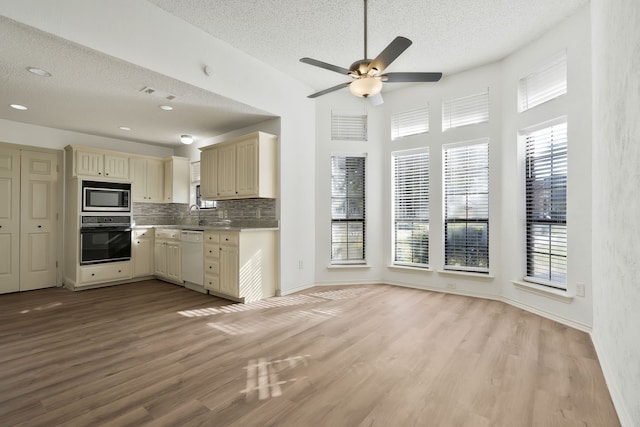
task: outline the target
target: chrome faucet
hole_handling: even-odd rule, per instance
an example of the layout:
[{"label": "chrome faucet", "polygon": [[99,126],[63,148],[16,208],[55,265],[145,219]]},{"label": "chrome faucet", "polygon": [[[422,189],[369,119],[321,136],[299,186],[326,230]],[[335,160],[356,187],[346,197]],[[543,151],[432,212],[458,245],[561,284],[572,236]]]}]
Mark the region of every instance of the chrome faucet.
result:
[{"label": "chrome faucet", "polygon": [[189,207],[189,216],[191,216],[193,208],[195,207],[197,209],[198,215],[198,225],[203,225],[203,221],[201,220],[200,211],[201,213],[200,208],[197,204],[194,204]]}]

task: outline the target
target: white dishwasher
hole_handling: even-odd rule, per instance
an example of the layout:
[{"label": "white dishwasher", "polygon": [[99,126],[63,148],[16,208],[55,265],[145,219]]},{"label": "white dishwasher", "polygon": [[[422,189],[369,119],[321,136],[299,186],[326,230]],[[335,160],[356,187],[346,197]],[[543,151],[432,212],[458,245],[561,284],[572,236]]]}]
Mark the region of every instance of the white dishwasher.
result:
[{"label": "white dishwasher", "polygon": [[183,230],[181,233],[182,255],[182,278],[187,288],[204,293],[208,293],[204,287],[204,240],[202,231]]}]

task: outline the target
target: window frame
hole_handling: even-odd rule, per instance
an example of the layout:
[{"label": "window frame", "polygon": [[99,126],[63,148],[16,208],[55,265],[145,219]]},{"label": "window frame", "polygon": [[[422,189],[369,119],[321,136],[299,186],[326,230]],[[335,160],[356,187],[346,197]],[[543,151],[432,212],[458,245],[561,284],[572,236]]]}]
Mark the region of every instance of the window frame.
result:
[{"label": "window frame", "polygon": [[[485,274],[490,275],[490,202],[491,198],[490,179],[490,140],[488,137],[442,145],[443,207],[443,270]],[[468,188],[465,193],[455,195],[465,197],[465,216],[473,206],[469,202],[469,195],[485,195],[487,203],[478,205],[481,209],[486,204],[486,217],[477,217],[457,218],[453,215],[449,215],[448,209],[456,205],[449,203],[448,198],[454,195],[453,190],[449,191],[448,183],[453,181],[457,176],[448,177],[448,175],[452,162],[447,159],[449,150],[476,146],[479,145],[486,145],[486,168],[482,165],[478,168],[471,169],[471,171],[486,169],[486,182],[482,184],[486,191],[482,192],[471,193]],[[465,245],[461,246],[463,250],[462,254],[466,260],[473,256],[472,251],[474,246],[467,243],[469,239],[468,233],[470,224],[484,224],[484,229],[482,239],[486,240],[485,251],[486,266],[472,265],[468,263],[464,265],[448,264],[449,253],[454,251],[458,245],[450,244],[449,229],[449,224],[465,224],[464,235]],[[480,259],[481,253],[475,256]],[[469,164],[468,158],[464,164]]]},{"label": "window frame", "polygon": [[[391,263],[393,266],[423,268],[428,269],[430,260],[429,253],[430,247],[429,243],[430,237],[430,208],[429,204],[430,200],[430,151],[428,146],[423,148],[395,151],[391,153],[391,164],[392,176],[391,189],[392,195],[391,199],[392,211],[392,244]],[[397,245],[398,235],[397,205],[398,201],[397,192],[397,188],[401,185],[397,181],[397,159],[401,157],[426,155],[426,184],[425,197],[426,201],[418,202],[417,209],[426,208],[426,218],[420,218],[409,221],[407,216],[403,223],[411,222],[413,227],[413,223],[426,225],[426,248],[424,249],[426,254],[426,262],[424,263],[409,261],[398,261],[398,249]],[[416,230],[412,228],[411,234],[412,234],[410,246],[415,245],[413,234]],[[416,256],[412,251],[416,249],[411,247],[411,258],[415,260]],[[413,179],[417,179],[414,175]],[[416,208],[415,204],[412,208]]]},{"label": "window frame", "polygon": [[[356,153],[333,153],[331,156],[331,168],[330,195],[331,199],[330,208],[330,263],[332,266],[349,265],[366,265],[366,235],[367,229],[366,224],[366,220],[367,162],[367,155]],[[334,165],[333,167],[334,158],[357,159],[361,159],[362,163],[362,193],[361,197],[350,197],[348,193],[348,189],[345,185],[345,193],[344,197],[340,197],[333,192],[338,183],[334,182]],[[361,199],[362,211],[362,218],[348,218],[350,214],[349,206],[350,199]],[[334,225],[346,224],[347,241],[334,241]],[[346,210],[345,215],[347,218],[340,218],[334,217],[334,201],[344,199]],[[354,224],[361,224],[361,240],[349,241],[350,226]],[[334,245],[346,244],[347,255],[346,259],[339,259],[334,257]],[[361,257],[350,259],[350,243],[362,246],[361,253]],[[347,179],[348,170],[345,170],[345,179]]]},{"label": "window frame", "polygon": [[429,133],[430,129],[430,118],[429,114],[430,107],[429,102],[424,106],[392,114],[391,119],[391,140],[394,141],[413,136]]},{"label": "window frame", "polygon": [[[568,153],[568,121],[566,115],[558,118],[531,126],[519,131],[518,136],[524,150],[524,171],[525,231],[525,268],[524,281],[563,291],[568,291],[568,253],[567,198],[569,162]],[[550,188],[542,188],[542,191],[547,191],[551,196],[548,203],[553,205],[554,216],[560,215],[564,216],[564,221],[557,219],[533,220],[534,212],[531,212],[531,201],[534,196],[530,194],[531,183],[530,172],[533,166],[529,155],[530,150],[528,140],[532,134],[550,129],[555,127],[562,127],[558,143],[552,145],[550,154],[548,164],[540,162],[546,171],[548,165],[552,168],[549,172]],[[547,253],[541,252],[539,244],[535,243],[534,237],[530,233],[531,227],[536,226],[549,226]],[[549,267],[548,274],[544,277],[535,274],[535,265],[533,259],[536,255],[539,258],[543,256],[548,258]],[[553,259],[564,258],[564,269],[560,276],[564,276],[564,281],[554,280],[552,271]],[[564,210],[559,211],[555,203],[557,191],[564,194],[564,200],[560,202],[560,206],[564,205]],[[564,187],[560,188],[554,183],[554,176],[560,177],[559,182],[564,181]],[[555,237],[552,228],[563,227],[563,236],[559,236],[556,230]],[[564,257],[552,253],[559,250],[564,250]],[[564,177],[560,174],[553,172],[562,172],[563,167],[565,173]],[[558,156],[551,158],[555,152],[560,152]],[[564,246],[558,245],[564,238]],[[559,162],[558,170],[554,169]],[[541,144],[548,143],[544,139]],[[543,197],[538,195],[537,199]],[[549,138],[553,140],[553,135]]]}]

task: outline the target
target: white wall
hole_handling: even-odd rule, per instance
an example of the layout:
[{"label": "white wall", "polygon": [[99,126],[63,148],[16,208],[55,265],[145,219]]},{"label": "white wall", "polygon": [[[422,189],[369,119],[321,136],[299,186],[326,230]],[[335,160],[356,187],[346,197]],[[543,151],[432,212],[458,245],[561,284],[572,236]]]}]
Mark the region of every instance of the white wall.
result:
[{"label": "white wall", "polygon": [[15,144],[20,144],[61,150],[68,145],[74,145],[99,148],[136,154],[163,157],[173,155],[172,149],[118,139],[102,137],[75,132],[57,129],[0,119],[0,141]]},{"label": "white wall", "polygon": [[[586,330],[592,326],[591,253],[591,128],[583,125],[591,120],[591,96],[590,15],[588,6],[550,32],[501,61],[444,78],[438,83],[416,85],[384,93],[385,103],[379,107],[369,107],[370,139],[365,143],[338,143],[329,141],[331,108],[359,107],[362,103],[346,91],[319,98],[316,107],[317,140],[316,159],[316,245],[316,282],[321,283],[351,283],[378,282],[499,299]],[[524,153],[518,147],[517,130],[564,115],[568,116],[569,128],[568,228],[569,238],[568,283],[569,293],[574,293],[576,283],[585,283],[587,296],[561,299],[524,290],[511,282],[522,281],[525,274]],[[443,144],[485,138],[490,138],[490,276],[444,273],[442,151]],[[390,267],[392,254],[391,193],[391,152],[419,147],[430,147],[430,271]],[[331,151],[367,152],[368,156],[367,233],[368,270],[328,269],[330,249],[329,224],[329,157]],[[569,90],[566,95],[521,114],[517,112],[517,82],[561,49],[567,49]],[[488,88],[490,95],[490,119],[488,123],[472,125],[441,132],[442,100],[480,93]],[[430,106],[430,131],[425,134],[390,141],[390,122],[392,114],[426,105]]]},{"label": "white wall", "polygon": [[[361,283],[380,283],[383,267],[381,248],[385,231],[381,215],[385,205],[384,196],[380,190],[382,186],[381,165],[381,148],[383,144],[385,132],[380,108],[372,106],[367,100],[352,96],[347,88],[319,98],[316,102],[316,180],[315,185],[316,207],[316,219],[315,228],[317,249],[315,263],[317,284]],[[365,224],[366,267],[358,266],[331,266],[331,156],[335,154],[366,155],[365,170],[365,201],[366,205]],[[331,117],[332,111],[352,113],[366,113],[368,117],[368,141],[331,141]]]},{"label": "white wall", "polygon": [[592,0],[593,78],[593,130],[594,138],[593,161],[593,244],[594,342],[615,406],[624,427],[640,426],[640,225],[637,221],[640,217],[640,77],[640,3],[636,0]]},{"label": "white wall", "polygon": [[[593,295],[591,281],[591,127],[587,125],[591,119],[591,86],[590,8],[586,7],[534,42],[503,60],[502,82],[504,91],[502,119],[504,147],[502,192],[503,198],[500,221],[503,227],[503,234],[500,243],[502,251],[502,295],[509,300],[541,312],[584,330],[590,330],[593,323],[592,316]],[[568,126],[567,241],[568,248],[567,273],[568,293],[575,293],[577,283],[585,284],[586,292],[585,297],[576,297],[571,301],[559,300],[527,291],[513,285],[510,280],[522,280],[526,267],[524,225],[525,221],[523,192],[524,186],[524,146],[517,144],[517,135],[519,130],[560,117],[567,116]],[[541,63],[562,49],[567,49],[567,94],[525,112],[517,114],[517,81],[531,72]]]},{"label": "white wall", "polygon": [[[66,0],[62,2],[51,2],[47,0],[7,0],[0,5],[0,12],[7,17],[112,56],[266,111],[281,118],[280,140],[281,226],[280,237],[281,289],[286,292],[314,282],[313,262],[315,255],[313,227],[315,210],[313,192],[314,172],[314,150],[315,128],[314,103],[305,97],[312,91],[297,81],[156,7],[144,1],[117,0],[103,1]],[[201,71],[205,63],[214,68],[215,78],[209,78]],[[297,259],[304,259],[304,268],[298,269]]]}]

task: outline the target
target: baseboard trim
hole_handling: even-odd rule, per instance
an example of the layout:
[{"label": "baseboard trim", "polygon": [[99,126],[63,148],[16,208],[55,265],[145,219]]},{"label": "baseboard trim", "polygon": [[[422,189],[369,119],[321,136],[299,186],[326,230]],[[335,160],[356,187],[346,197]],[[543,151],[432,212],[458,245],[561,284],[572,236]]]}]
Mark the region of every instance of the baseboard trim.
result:
[{"label": "baseboard trim", "polygon": [[605,380],[608,389],[622,427],[634,427],[631,416],[626,407],[622,394],[614,381],[611,380],[615,378],[614,371],[609,363],[607,358],[602,357],[603,354],[601,350],[603,348],[593,331],[590,334]]},{"label": "baseboard trim", "polygon": [[501,297],[500,300],[508,304],[524,310],[541,316],[581,331],[587,333],[591,335],[592,327],[586,324],[569,319],[565,317],[554,314],[520,302],[515,300],[510,299],[505,297]]},{"label": "baseboard trim", "polygon": [[284,296],[306,290],[318,285],[314,283],[308,283],[296,287],[294,288],[285,290],[279,289],[276,292],[276,296]]}]

